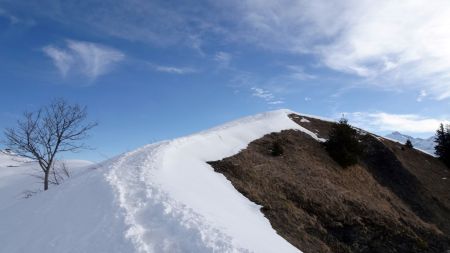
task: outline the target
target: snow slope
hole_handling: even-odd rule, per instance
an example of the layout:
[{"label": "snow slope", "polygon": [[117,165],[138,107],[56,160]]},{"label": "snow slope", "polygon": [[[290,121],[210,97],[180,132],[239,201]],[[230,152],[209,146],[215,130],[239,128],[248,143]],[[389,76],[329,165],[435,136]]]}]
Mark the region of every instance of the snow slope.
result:
[{"label": "snow slope", "polygon": [[[8,205],[11,205],[18,201],[22,200],[28,192],[37,192],[42,190],[42,183],[38,182],[41,181],[32,175],[40,175],[40,169],[38,165],[31,162],[27,159],[15,156],[9,153],[0,150],[0,209]],[[89,161],[79,160],[68,160],[63,161],[70,170],[70,171],[74,176],[84,170],[84,168],[93,164]]]},{"label": "snow slope", "polygon": [[259,206],[251,202],[233,188],[232,184],[221,174],[217,173],[205,162],[221,159],[235,154],[248,145],[248,143],[269,133],[289,129],[301,130],[318,140],[314,134],[294,123],[287,115],[292,112],[285,110],[278,110],[244,118],[197,134],[169,141],[148,145],[105,162],[97,168],[80,173],[62,185],[45,192],[0,209],[0,252],[168,252],[172,253],[181,252],[300,252],[276,233],[262,213]]},{"label": "snow slope", "polygon": [[[3,157],[0,169],[0,203],[7,202],[0,206],[0,252],[17,253],[25,253],[44,252],[48,253],[83,252],[133,252],[134,248],[128,241],[123,238],[123,232],[125,228],[122,218],[111,211],[117,209],[111,187],[102,174],[98,173],[89,166],[90,162],[76,161],[74,162],[82,167],[74,168],[72,177],[59,186],[52,186],[46,193],[41,192],[27,199],[22,198],[23,190],[33,190],[42,186],[35,183],[36,179],[28,175],[35,165],[26,163],[19,163],[19,167],[3,167],[3,164],[11,164],[11,159]],[[8,194],[4,194],[5,189]]]}]

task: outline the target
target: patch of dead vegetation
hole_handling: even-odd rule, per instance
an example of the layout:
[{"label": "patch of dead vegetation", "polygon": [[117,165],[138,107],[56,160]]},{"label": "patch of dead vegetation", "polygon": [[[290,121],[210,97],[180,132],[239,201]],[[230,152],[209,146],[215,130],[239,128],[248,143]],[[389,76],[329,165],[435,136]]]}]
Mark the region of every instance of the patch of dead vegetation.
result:
[{"label": "patch of dead vegetation", "polygon": [[[236,155],[219,161],[209,162],[216,171],[222,173],[231,181],[235,188],[252,201],[262,206],[261,210],[270,221],[276,231],[294,245],[305,252],[444,252],[449,249],[450,239],[448,232],[450,216],[448,197],[450,188],[447,183],[436,187],[432,181],[442,176],[442,164],[431,156],[423,157],[415,155],[414,150],[403,151],[393,144],[380,140],[371,135],[360,136],[365,150],[358,165],[343,169],[329,157],[322,144],[301,131],[287,130],[279,133],[272,133],[249,144],[247,148]],[[332,122],[324,121],[302,116],[290,117],[308,130],[316,133],[322,138],[326,138]],[[283,150],[281,154],[273,155],[274,142]],[[433,170],[431,178],[423,178],[431,175],[424,170]]]}]

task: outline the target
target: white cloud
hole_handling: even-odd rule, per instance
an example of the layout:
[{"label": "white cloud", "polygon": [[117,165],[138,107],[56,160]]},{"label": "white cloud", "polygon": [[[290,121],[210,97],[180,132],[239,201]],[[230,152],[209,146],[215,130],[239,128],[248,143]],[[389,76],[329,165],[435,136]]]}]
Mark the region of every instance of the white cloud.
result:
[{"label": "white cloud", "polygon": [[157,72],[162,72],[174,74],[186,74],[198,72],[195,69],[187,67],[179,67],[169,66],[153,65],[154,70],[159,71]]},{"label": "white cloud", "polygon": [[370,79],[376,84],[387,83],[386,85],[404,88],[426,89],[434,98],[441,99],[450,97],[450,36],[448,29],[450,25],[450,0],[419,0],[401,1],[379,0],[351,0],[333,1],[325,0],[309,1],[305,0],[295,1],[289,0],[273,1],[247,0],[235,2],[242,17],[236,34],[251,42],[270,49],[286,50],[292,52],[313,54],[317,56],[322,64],[335,70],[353,74]]},{"label": "white cloud", "polygon": [[270,100],[274,99],[274,95],[268,91],[260,88],[254,87],[250,89],[254,92],[252,94],[253,96],[261,98],[265,100]]},{"label": "white cloud", "polygon": [[[430,98],[442,99],[450,97],[450,36],[448,29],[450,25],[450,0],[402,0],[398,1],[386,0],[283,0],[275,1],[253,0],[205,1],[191,6],[162,4],[158,1],[134,1],[114,0],[105,5],[100,1],[87,5],[79,1],[68,0],[63,2],[29,0],[25,6],[42,16],[97,33],[114,36],[134,41],[140,41],[163,47],[177,45],[188,46],[202,54],[202,47],[211,45],[246,42],[272,51],[279,50],[290,53],[312,55],[314,61],[318,60],[318,65],[327,67],[337,71],[355,75],[371,82],[360,82],[383,85],[387,88],[425,90]],[[214,58],[225,66],[230,63],[231,55],[224,52],[218,52]],[[308,77],[300,72],[297,77],[302,78]]]},{"label": "white cloud", "polygon": [[5,10],[0,8],[0,17],[6,17],[4,18],[8,19],[11,24],[16,24],[20,22],[19,18],[18,18],[15,16],[11,14]]},{"label": "white cloud", "polygon": [[9,10],[0,8],[0,18],[2,18],[2,17],[8,20],[11,26],[12,25],[18,25],[24,27],[30,27],[36,25],[36,21],[32,18],[28,16],[25,17],[21,16],[22,17],[17,16],[14,12],[12,12]]},{"label": "white cloud", "polygon": [[343,113],[346,118],[348,118],[351,124],[371,131],[399,131],[405,133],[434,133],[438,127],[440,123],[450,124],[450,121],[443,119],[431,118],[413,114],[393,114],[382,112],[369,113],[367,112],[355,112],[351,113]]},{"label": "white cloud", "polygon": [[419,95],[416,100],[418,102],[424,101],[422,100],[426,97],[427,97],[428,94],[427,93],[425,90],[421,90]]},{"label": "white cloud", "polygon": [[316,76],[306,73],[303,67],[302,66],[292,65],[288,65],[287,67],[291,72],[289,76],[290,77],[296,80],[302,80],[315,79],[316,77]]},{"label": "white cloud", "polygon": [[274,101],[269,101],[268,104],[275,105],[279,104],[283,104],[285,102],[281,100],[276,100]]},{"label": "white cloud", "polygon": [[118,50],[95,43],[71,40],[66,40],[66,49],[63,49],[50,45],[43,48],[43,50],[53,61],[55,65],[63,76],[65,76],[71,71],[79,73],[93,80],[111,70],[114,64],[124,59],[125,55]]},{"label": "white cloud", "polygon": [[104,46],[99,44],[87,42],[68,40],[67,45],[80,59],[82,63],[82,70],[88,77],[95,78],[109,71],[113,64],[120,61],[124,58],[124,54],[118,50]]},{"label": "white cloud", "polygon": [[221,66],[225,67],[229,66],[230,62],[231,62],[232,56],[230,53],[219,51],[221,52],[217,52],[214,56],[214,60],[218,62]]},{"label": "white cloud", "polygon": [[252,96],[254,96],[262,99],[268,103],[268,104],[275,105],[284,103],[284,101],[275,97],[275,95],[269,91],[261,88],[256,87],[252,87],[251,89],[252,93]]},{"label": "white cloud", "polygon": [[[206,33],[215,33],[216,27],[208,20],[214,15],[210,9],[211,5],[206,0],[199,4],[193,3],[188,5],[178,4],[167,4],[163,1],[144,1],[110,0],[107,5],[101,0],[91,0],[88,5],[84,1],[70,0],[31,0],[16,5],[34,11],[30,14],[40,17],[44,17],[61,23],[65,25],[73,26],[84,31],[88,31],[105,36],[113,36],[118,38],[147,43],[162,47],[177,45],[187,46],[201,53],[202,35]],[[13,5],[18,1],[10,0]]]},{"label": "white cloud", "polygon": [[70,53],[65,50],[60,49],[50,45],[45,47],[44,46],[43,50],[53,61],[55,65],[63,76],[67,76],[66,75],[74,61],[73,57]]}]

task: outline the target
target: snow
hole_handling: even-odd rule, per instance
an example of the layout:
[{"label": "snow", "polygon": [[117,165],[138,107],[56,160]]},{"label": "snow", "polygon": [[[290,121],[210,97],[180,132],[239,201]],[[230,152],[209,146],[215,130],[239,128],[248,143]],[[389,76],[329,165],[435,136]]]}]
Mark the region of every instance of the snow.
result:
[{"label": "snow", "polygon": [[[125,226],[121,217],[115,213],[110,211],[116,209],[114,196],[108,183],[102,175],[89,167],[80,167],[69,180],[58,186],[53,186],[46,193],[41,192],[27,199],[18,199],[11,205],[0,207],[0,252],[32,252],[66,253],[71,252],[133,252],[134,247],[122,236]],[[21,183],[33,182],[34,178],[22,174],[29,165],[23,165],[23,171],[12,174],[18,177],[22,176]],[[87,164],[91,163],[78,161],[71,163],[67,161],[68,166]],[[19,189],[19,184],[14,187],[8,186],[12,188]],[[2,177],[3,182],[9,181]],[[27,185],[20,185],[26,189]]]},{"label": "snow", "polygon": [[336,122],[336,120],[331,118],[323,117],[310,114],[301,113],[293,112],[291,112],[297,115],[293,117],[295,117],[299,118],[300,117],[304,117],[311,118],[323,121],[334,123]]},{"label": "snow", "polygon": [[[0,151],[0,210],[3,208],[23,199],[27,191],[32,192],[36,192],[42,190],[42,185],[37,178],[33,177],[33,175],[39,175],[40,170],[38,165],[29,161],[28,159],[23,158],[4,152]],[[92,162],[80,160],[68,160],[64,162],[73,174],[79,173],[82,168],[92,164]]]},{"label": "snow", "polygon": [[392,133],[385,136],[384,138],[397,142],[404,144],[408,139],[410,140],[413,145],[414,148],[421,151],[431,155],[435,156],[435,152],[434,148],[436,144],[434,139],[434,135],[426,139],[419,138],[415,138],[401,133],[399,132],[392,132]]},{"label": "snow", "polygon": [[307,119],[302,117],[300,121],[301,122],[305,123],[309,123],[311,122]]},{"label": "snow", "polygon": [[[294,112],[287,110],[278,110],[240,119],[209,130],[181,138],[148,145],[134,151],[123,154],[92,168],[86,168],[61,185],[27,199],[21,199],[0,208],[0,252],[125,252],[168,252],[172,253],[181,252],[301,252],[277,234],[268,221],[260,211],[260,207],[240,194],[223,175],[215,172],[206,162],[222,159],[235,154],[246,147],[250,142],[269,133],[289,129],[302,131],[319,141],[315,134],[303,128],[289,119],[288,114]],[[9,182],[4,175],[0,173],[0,183]],[[13,167],[1,167],[0,170],[9,170]],[[14,173],[23,177],[22,171]],[[1,200],[8,198],[0,194]],[[22,183],[16,190],[26,185]]]}]

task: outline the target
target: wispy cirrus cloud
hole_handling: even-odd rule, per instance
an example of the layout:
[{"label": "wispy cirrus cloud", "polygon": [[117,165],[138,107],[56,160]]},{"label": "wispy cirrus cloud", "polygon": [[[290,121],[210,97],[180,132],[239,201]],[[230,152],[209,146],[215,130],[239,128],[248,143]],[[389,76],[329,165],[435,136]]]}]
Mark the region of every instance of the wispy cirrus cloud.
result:
[{"label": "wispy cirrus cloud", "polygon": [[399,131],[405,133],[434,133],[438,127],[440,123],[446,124],[450,124],[450,121],[445,119],[425,117],[415,114],[394,114],[383,112],[352,112],[350,113],[343,113],[344,116],[349,119],[351,124],[371,131]]},{"label": "wispy cirrus cloud", "polygon": [[243,1],[234,1],[230,6],[235,6],[241,17],[237,23],[238,30],[229,32],[237,37],[268,49],[287,51],[296,54],[313,54],[322,65],[334,70],[359,76],[379,86],[394,87],[405,89],[413,88],[427,91],[434,99],[450,98],[450,46],[450,34],[447,29],[450,25],[450,2],[445,0],[425,1],[427,0],[399,1],[394,2],[387,0],[376,1],[372,0],[359,1],[355,0],[332,1],[324,0],[312,1],[300,0],[268,1],[247,0]]},{"label": "wispy cirrus cloud", "polygon": [[305,80],[314,79],[317,77],[314,75],[310,74],[305,71],[303,66],[293,65],[288,65],[287,68],[290,71],[289,76],[291,78],[297,80]]},{"label": "wispy cirrus cloud", "polygon": [[[447,29],[450,25],[450,0],[419,0],[403,1],[377,0],[344,0],[340,1],[318,0],[314,1],[302,0],[263,1],[259,0],[241,0],[192,2],[188,5],[168,4],[163,1],[137,1],[111,0],[106,6],[101,0],[92,0],[88,3],[72,0],[31,0],[17,4],[21,7],[32,10],[38,14],[65,24],[74,25],[92,33],[116,37],[134,42],[139,41],[163,47],[172,46],[188,46],[204,55],[202,47],[216,46],[218,41],[227,45],[250,45],[274,52],[278,51],[295,55],[307,55],[321,67],[360,78],[362,85],[371,85],[383,88],[424,90],[429,98],[442,99],[450,98],[450,34]],[[231,58],[222,52],[215,55],[216,60],[227,66]],[[309,78],[305,73],[299,72],[297,78]],[[19,1],[5,0],[11,3]]]},{"label": "wispy cirrus cloud", "polygon": [[227,67],[229,66],[232,59],[232,55],[229,53],[221,51],[218,51],[214,56],[214,60],[219,63],[220,66],[223,67]]},{"label": "wispy cirrus cloud", "polygon": [[422,102],[424,98],[425,99],[426,98],[428,94],[427,93],[425,90],[421,90],[416,100],[418,102]]},{"label": "wispy cirrus cloud", "polygon": [[195,73],[199,71],[195,69],[190,67],[181,67],[169,66],[155,65],[151,65],[154,70],[160,72],[168,73],[173,74],[186,74]]},{"label": "wispy cirrus cloud", "polygon": [[63,77],[67,76],[69,72],[74,72],[85,76],[92,80],[93,80],[100,76],[105,74],[111,70],[115,64],[121,61],[125,58],[125,54],[118,50],[96,43],[72,40],[67,40],[64,48],[58,47],[53,45],[49,45],[43,48],[43,52],[52,59],[54,64],[60,72]]},{"label": "wispy cirrus cloud", "polygon": [[214,15],[209,9],[214,7],[210,1],[194,2],[187,4],[169,4],[165,1],[144,1],[110,0],[107,5],[101,0],[93,0],[81,2],[74,0],[31,0],[19,3],[13,0],[3,0],[13,5],[31,10],[40,17],[44,17],[70,26],[75,24],[79,28],[97,34],[105,35],[136,42],[149,43],[161,47],[166,47],[176,45],[189,47],[202,53],[203,34],[220,33],[220,28],[216,26],[212,20]]},{"label": "wispy cirrus cloud", "polygon": [[52,59],[54,64],[58,69],[60,72],[62,76],[66,76],[74,61],[74,58],[71,53],[66,50],[57,48],[57,47],[50,45],[47,46],[43,48],[44,53]]},{"label": "wispy cirrus cloud", "polygon": [[15,24],[19,23],[20,19],[14,15],[11,14],[5,10],[1,8],[0,9],[0,17],[4,17],[4,18],[8,19],[11,24]]},{"label": "wispy cirrus cloud", "polygon": [[264,100],[266,102],[271,105],[275,105],[282,104],[285,102],[283,100],[276,97],[273,93],[268,90],[261,88],[256,87],[252,87],[251,89],[252,93],[252,96],[257,97]]},{"label": "wispy cirrus cloud", "polygon": [[36,25],[36,22],[33,18],[29,17],[20,17],[13,12],[10,11],[0,7],[0,18],[4,18],[8,20],[11,26],[12,25],[19,25],[29,27]]}]

